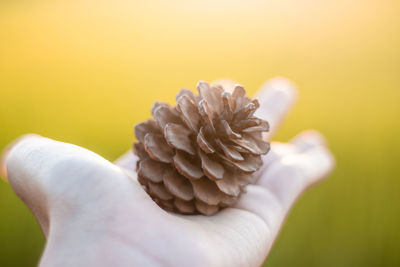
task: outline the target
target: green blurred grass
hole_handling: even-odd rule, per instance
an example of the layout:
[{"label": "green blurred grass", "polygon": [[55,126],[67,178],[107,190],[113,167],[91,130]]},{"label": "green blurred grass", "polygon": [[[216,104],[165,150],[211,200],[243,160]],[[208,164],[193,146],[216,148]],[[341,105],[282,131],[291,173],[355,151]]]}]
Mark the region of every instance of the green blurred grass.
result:
[{"label": "green blurred grass", "polygon": [[[400,266],[400,235],[399,224],[400,184],[398,170],[400,95],[400,7],[398,1],[217,1],[132,1],[120,1],[85,1],[9,1],[0,3],[0,148],[21,134],[32,132],[84,146],[112,160],[129,148],[133,140],[132,125],[150,116],[149,109],[155,99],[172,102],[177,91],[182,87],[194,88],[198,79],[210,81],[222,77],[230,77],[243,83],[251,94],[266,80],[277,75],[286,75],[299,86],[300,96],[297,104],[275,139],[287,140],[305,128],[317,128],[325,134],[337,159],[337,168],[330,178],[312,189],[294,206],[265,266]],[[8,184],[0,182],[0,266],[32,266],[38,261],[44,242],[38,225],[25,206],[12,192]]]}]

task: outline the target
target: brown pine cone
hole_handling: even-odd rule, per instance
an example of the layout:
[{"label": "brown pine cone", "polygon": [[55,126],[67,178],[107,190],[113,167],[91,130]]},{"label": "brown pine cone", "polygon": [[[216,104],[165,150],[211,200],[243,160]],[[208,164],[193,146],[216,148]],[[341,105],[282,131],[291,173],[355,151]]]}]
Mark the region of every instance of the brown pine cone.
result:
[{"label": "brown pine cone", "polygon": [[134,152],[139,158],[137,165],[138,180],[155,202],[164,209],[184,214],[200,214],[211,215],[224,207],[233,205],[244,191],[247,184],[253,182],[252,174],[262,166],[261,154],[266,154],[270,147],[268,142],[263,141],[262,134],[270,129],[267,122],[258,118],[253,115],[259,104],[257,100],[252,100],[246,97],[244,88],[239,85],[235,86],[232,94],[226,91],[220,86],[211,86],[205,82],[198,82],[197,87],[200,96],[195,95],[191,90],[182,89],[176,96],[177,106],[172,107],[165,103],[156,102],[153,106],[151,111],[154,118],[135,126],[135,134],[138,140],[134,145]]}]

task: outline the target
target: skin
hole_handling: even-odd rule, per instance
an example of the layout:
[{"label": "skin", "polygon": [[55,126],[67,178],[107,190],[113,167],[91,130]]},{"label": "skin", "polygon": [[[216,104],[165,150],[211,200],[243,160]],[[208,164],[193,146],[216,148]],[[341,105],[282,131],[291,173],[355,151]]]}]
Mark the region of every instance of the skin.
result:
[{"label": "skin", "polygon": [[[46,266],[259,266],[264,262],[290,208],[305,189],[324,178],[333,168],[334,160],[321,135],[314,131],[305,131],[287,143],[272,142],[271,151],[264,158],[263,168],[256,173],[258,179],[255,185],[250,185],[234,207],[225,209],[213,216],[185,216],[168,213],[158,207],[143,190],[137,181],[134,169],[136,158],[130,151],[113,163],[84,148],[34,135],[23,136],[8,147],[2,156],[1,165],[2,176],[7,178],[15,193],[25,202],[39,222],[47,240],[39,265]],[[265,84],[258,94],[261,106],[256,115],[270,122],[272,132],[266,138],[270,137],[296,99],[296,90],[290,82],[279,77]]]}]

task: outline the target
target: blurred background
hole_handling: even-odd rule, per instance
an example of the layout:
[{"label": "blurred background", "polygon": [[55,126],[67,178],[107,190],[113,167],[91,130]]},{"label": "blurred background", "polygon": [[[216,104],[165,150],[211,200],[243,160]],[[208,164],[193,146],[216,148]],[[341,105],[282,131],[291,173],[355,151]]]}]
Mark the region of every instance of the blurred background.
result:
[{"label": "blurred background", "polygon": [[[259,1],[250,0],[154,1],[119,0],[107,1],[9,1],[1,0],[0,6],[0,149],[19,135],[31,132],[83,146],[113,160],[130,148],[134,138],[132,125],[149,117],[151,104],[156,100],[173,102],[176,94],[181,87],[194,88],[199,79],[210,81],[223,77],[229,77],[243,84],[252,95],[264,81],[278,75],[288,77],[298,85],[300,93],[299,101],[275,138],[284,142],[305,128],[316,128],[325,134],[337,159],[337,168],[330,178],[306,193],[294,207],[264,266],[400,266],[400,179],[399,172],[400,128],[400,2],[395,0],[337,0],[333,1],[303,0],[281,0]],[[33,266],[37,264],[45,241],[34,218],[5,182],[0,182],[0,266]]]}]

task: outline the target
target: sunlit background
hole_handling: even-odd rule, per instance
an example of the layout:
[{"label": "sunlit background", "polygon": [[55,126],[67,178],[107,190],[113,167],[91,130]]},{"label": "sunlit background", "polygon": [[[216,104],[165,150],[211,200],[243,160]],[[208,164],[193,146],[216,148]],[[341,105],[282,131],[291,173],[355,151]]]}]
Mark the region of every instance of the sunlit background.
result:
[{"label": "sunlit background", "polygon": [[[325,134],[337,159],[337,168],[330,178],[312,189],[296,203],[264,266],[400,266],[400,180],[399,169],[400,147],[400,2],[383,0],[350,0],[314,1],[282,0],[258,1],[248,0],[122,1],[6,1],[0,1],[0,149],[19,135],[31,132],[84,146],[111,160],[116,158],[130,147],[134,139],[132,130],[134,124],[149,117],[149,109],[155,100],[173,101],[176,93],[182,87],[194,88],[199,79],[211,81],[223,77],[230,77],[245,85],[252,95],[266,79],[279,75],[289,77],[299,86],[300,99],[275,139],[286,141],[304,128],[317,128]],[[44,244],[44,239],[34,218],[5,182],[0,182],[0,266],[33,266],[37,263]]]}]

